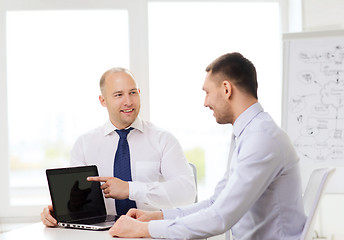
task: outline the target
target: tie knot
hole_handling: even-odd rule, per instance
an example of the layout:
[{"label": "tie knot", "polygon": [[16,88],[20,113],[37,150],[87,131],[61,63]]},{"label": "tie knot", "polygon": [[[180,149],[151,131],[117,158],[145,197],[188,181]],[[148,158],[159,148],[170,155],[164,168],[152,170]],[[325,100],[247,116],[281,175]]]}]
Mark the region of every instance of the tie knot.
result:
[{"label": "tie knot", "polygon": [[122,130],[117,129],[115,130],[120,137],[121,138],[122,138],[126,139],[128,134],[133,128],[131,127],[127,129],[120,129]]}]

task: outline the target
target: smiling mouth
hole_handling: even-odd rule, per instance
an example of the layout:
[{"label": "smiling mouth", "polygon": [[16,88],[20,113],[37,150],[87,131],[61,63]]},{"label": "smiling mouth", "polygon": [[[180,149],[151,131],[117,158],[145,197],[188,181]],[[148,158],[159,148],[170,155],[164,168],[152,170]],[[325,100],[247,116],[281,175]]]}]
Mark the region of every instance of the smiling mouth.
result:
[{"label": "smiling mouth", "polygon": [[135,110],[133,109],[128,109],[126,110],[121,110],[121,112],[128,113],[133,112]]}]

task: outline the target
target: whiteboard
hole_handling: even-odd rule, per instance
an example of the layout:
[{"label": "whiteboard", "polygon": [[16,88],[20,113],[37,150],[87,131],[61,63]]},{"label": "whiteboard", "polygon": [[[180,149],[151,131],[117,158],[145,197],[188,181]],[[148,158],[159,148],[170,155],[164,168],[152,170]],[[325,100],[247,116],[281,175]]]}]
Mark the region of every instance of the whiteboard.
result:
[{"label": "whiteboard", "polygon": [[327,166],[333,166],[338,168],[328,188],[328,192],[333,193],[344,193],[344,31],[327,31],[325,32],[293,33],[283,35],[284,56],[283,77],[283,97],[282,126],[288,134],[298,153],[300,160],[303,188],[307,182],[311,172],[316,168]]}]

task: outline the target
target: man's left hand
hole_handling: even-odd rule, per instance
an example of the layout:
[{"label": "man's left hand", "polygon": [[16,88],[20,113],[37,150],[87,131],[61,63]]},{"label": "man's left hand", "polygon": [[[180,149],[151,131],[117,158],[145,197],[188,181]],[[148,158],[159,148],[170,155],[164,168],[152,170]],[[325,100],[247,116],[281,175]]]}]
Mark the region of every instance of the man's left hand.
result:
[{"label": "man's left hand", "polygon": [[109,232],[113,237],[130,238],[151,238],[151,237],[148,230],[148,222],[142,222],[130,217],[126,215],[122,215],[115,223],[110,229]]}]

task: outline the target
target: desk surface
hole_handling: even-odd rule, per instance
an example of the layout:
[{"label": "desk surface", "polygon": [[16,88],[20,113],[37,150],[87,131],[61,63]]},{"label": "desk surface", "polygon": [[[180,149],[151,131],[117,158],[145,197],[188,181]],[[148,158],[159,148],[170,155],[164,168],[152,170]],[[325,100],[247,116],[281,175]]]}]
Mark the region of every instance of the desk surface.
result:
[{"label": "desk surface", "polygon": [[[49,228],[45,227],[42,223],[38,223],[30,225],[24,227],[4,233],[0,234],[0,240],[13,240],[24,239],[47,240],[65,240],[72,239],[95,240],[102,239],[100,240],[115,239],[110,235],[108,231],[97,231],[83,230],[62,228],[58,227],[54,228]],[[119,239],[121,238],[114,238]]]}]

